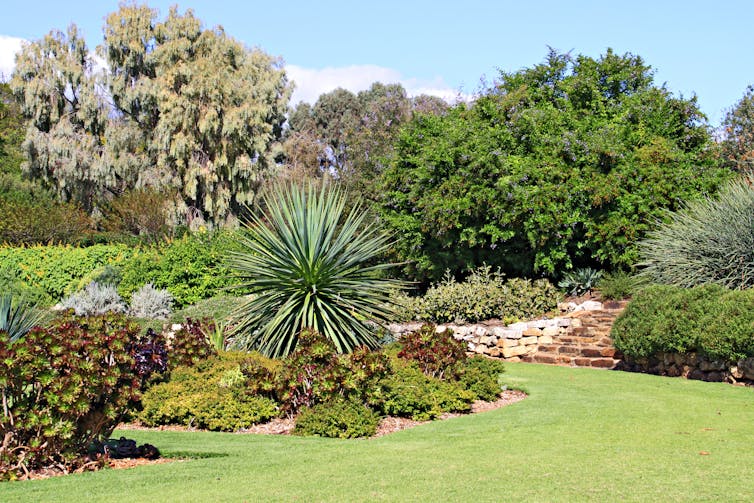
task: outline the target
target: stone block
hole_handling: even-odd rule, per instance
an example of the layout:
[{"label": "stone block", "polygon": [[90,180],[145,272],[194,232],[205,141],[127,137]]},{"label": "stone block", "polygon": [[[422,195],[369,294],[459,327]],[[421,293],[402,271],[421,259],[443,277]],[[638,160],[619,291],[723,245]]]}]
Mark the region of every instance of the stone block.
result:
[{"label": "stone block", "polygon": [[611,358],[599,358],[597,359],[592,359],[591,364],[592,367],[607,368],[613,368],[616,364],[615,360]]},{"label": "stone block", "polygon": [[545,328],[547,323],[545,319],[541,319],[539,320],[535,320],[528,322],[527,323],[527,327],[530,328],[534,328],[541,329]]},{"label": "stone block", "polygon": [[564,354],[577,354],[579,353],[579,349],[577,347],[569,346],[560,346],[558,350],[559,353]]},{"label": "stone block", "polygon": [[489,348],[484,345],[480,344],[475,346],[474,351],[475,353],[480,354],[485,354],[489,352]]},{"label": "stone block", "polygon": [[480,336],[484,336],[488,335],[488,331],[487,327],[479,325],[475,326],[473,326],[475,335]]},{"label": "stone block", "polygon": [[479,339],[479,344],[482,344],[487,346],[494,345],[494,343],[492,343],[492,338],[488,336],[480,336]]},{"label": "stone block", "polygon": [[528,327],[527,323],[523,322],[516,322],[518,323],[509,324],[507,328],[516,330],[520,330],[522,331],[528,328]]},{"label": "stone block", "polygon": [[499,339],[497,345],[499,347],[505,348],[508,347],[513,347],[521,345],[520,343],[520,339]]},{"label": "stone block", "polygon": [[516,329],[508,327],[494,327],[492,331],[493,335],[499,338],[518,339],[522,337],[523,329]]},{"label": "stone block", "polygon": [[569,318],[558,318],[557,321],[557,326],[560,327],[567,327],[571,326],[572,322],[573,321]]},{"label": "stone block", "polygon": [[502,354],[504,358],[508,358],[521,356],[527,354],[528,350],[525,346],[516,346],[514,347],[502,348]]},{"label": "stone block", "polygon": [[542,331],[542,335],[547,336],[555,336],[559,335],[559,331],[557,327],[545,327]]},{"label": "stone block", "polygon": [[581,354],[586,357],[594,358],[598,358],[602,356],[602,351],[600,348],[590,347],[586,347],[581,349]]},{"label": "stone block", "polygon": [[538,342],[538,337],[534,336],[530,336],[532,337],[524,337],[520,339],[520,343],[524,345],[528,345],[537,344]]},{"label": "stone block", "polygon": [[737,366],[740,371],[746,379],[754,380],[754,356],[749,358],[743,359],[739,361]]},{"label": "stone block", "polygon": [[552,344],[554,340],[552,336],[546,335],[542,335],[544,336],[539,337],[537,342],[542,345],[543,344]]},{"label": "stone block", "polygon": [[448,329],[449,328],[445,325],[437,325],[435,331],[439,334],[446,332]]},{"label": "stone block", "polygon": [[609,348],[603,348],[601,351],[601,356],[606,357],[614,358],[616,353],[616,349],[612,347],[607,347]]},{"label": "stone block", "polygon": [[584,310],[587,311],[591,311],[602,310],[603,306],[601,302],[595,301],[587,301],[583,303],[582,303],[580,307]]},{"label": "stone block", "polygon": [[590,367],[591,365],[591,358],[578,357],[573,359],[573,364],[580,367]]},{"label": "stone block", "polygon": [[487,354],[491,357],[499,357],[501,356],[501,352],[500,348],[496,347],[491,347],[493,348],[489,348],[489,352]]},{"label": "stone block", "polygon": [[578,328],[582,326],[582,322],[581,320],[577,318],[572,318],[571,321],[570,326],[574,328]]},{"label": "stone block", "polygon": [[523,333],[522,333],[524,337],[530,337],[532,336],[537,337],[542,335],[542,331],[539,328],[531,327],[523,331]]},{"label": "stone block", "polygon": [[554,364],[558,364],[558,358],[556,355],[548,354],[543,354],[539,353],[533,356],[533,361],[537,363]]}]

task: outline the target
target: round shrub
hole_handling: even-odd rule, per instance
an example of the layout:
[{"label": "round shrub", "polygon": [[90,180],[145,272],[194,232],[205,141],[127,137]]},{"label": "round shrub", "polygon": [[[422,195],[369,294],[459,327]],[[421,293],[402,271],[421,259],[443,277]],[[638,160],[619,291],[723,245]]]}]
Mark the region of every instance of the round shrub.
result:
[{"label": "round shrub", "polygon": [[480,400],[493,401],[499,398],[502,388],[500,381],[501,376],[504,371],[504,365],[502,361],[478,356],[466,360],[459,383],[463,388],[473,393]]},{"label": "round shrub", "polygon": [[379,424],[380,416],[362,403],[341,398],[316,405],[302,410],[296,419],[294,433],[298,435],[318,436],[333,438],[348,438],[369,437],[374,435]]},{"label": "round shrub", "polygon": [[704,354],[715,360],[733,362],[754,355],[754,290],[734,291],[715,285],[710,285],[688,289],[664,285],[655,285],[646,288],[637,294],[614,324],[611,334],[616,348],[628,356],[638,358],[649,357],[662,352],[684,353],[697,352]]},{"label": "round shrub", "polygon": [[417,331],[406,334],[402,337],[400,342],[402,347],[401,351],[396,354],[399,358],[416,363],[419,368],[428,376],[440,379],[454,379],[460,374],[463,363],[466,359],[464,343],[454,338],[450,329],[438,334],[434,325],[425,324]]}]

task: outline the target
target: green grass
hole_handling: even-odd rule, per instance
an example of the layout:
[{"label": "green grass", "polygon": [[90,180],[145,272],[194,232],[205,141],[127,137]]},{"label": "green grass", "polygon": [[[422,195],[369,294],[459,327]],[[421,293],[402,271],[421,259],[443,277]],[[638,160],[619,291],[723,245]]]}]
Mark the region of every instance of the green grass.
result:
[{"label": "green grass", "polygon": [[166,455],[193,457],[188,461],[123,470],[110,470],[38,481],[0,484],[0,501],[223,501],[629,501],[750,501],[754,490],[754,448],[754,389],[628,373],[519,364],[509,364],[507,378],[511,385],[525,388],[531,395],[524,401],[498,410],[429,424],[377,439],[347,440],[206,433],[130,431],[118,433],[157,445]]}]

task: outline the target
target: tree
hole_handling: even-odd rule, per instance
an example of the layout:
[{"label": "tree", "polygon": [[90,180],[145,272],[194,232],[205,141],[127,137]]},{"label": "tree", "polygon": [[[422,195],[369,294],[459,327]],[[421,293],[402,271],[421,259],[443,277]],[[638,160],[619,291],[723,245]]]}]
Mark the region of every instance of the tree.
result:
[{"label": "tree", "polygon": [[754,86],[749,85],[741,100],[727,112],[722,124],[723,138],[721,144],[723,158],[727,165],[739,172],[750,174],[754,173]]},{"label": "tree", "polygon": [[[156,11],[145,6],[125,4],[107,18],[100,54],[107,62],[107,75],[95,74],[89,52],[74,25],[65,37],[57,32],[24,48],[12,80],[13,91],[24,100],[24,111],[29,120],[26,170],[55,186],[62,198],[80,200],[90,209],[109,194],[143,186],[171,192],[179,210],[196,209],[208,220],[219,224],[236,214],[244,204],[253,202],[264,178],[274,171],[290,89],[281,62],[256,49],[248,50],[224,33],[221,28],[205,29],[189,9],[183,16],[173,7],[164,21],[158,21]],[[113,102],[104,103],[105,95]]]},{"label": "tree", "polygon": [[651,68],[635,55],[616,55],[610,50],[598,59],[551,52],[543,63],[514,73],[501,73],[499,80],[471,104],[458,104],[442,115],[417,115],[402,129],[391,166],[383,175],[383,217],[402,239],[396,252],[410,275],[422,281],[439,280],[447,268],[456,274],[484,264],[501,267],[507,274],[560,276],[564,270],[587,266],[610,269],[630,266],[637,261],[637,241],[652,227],[664,208],[677,209],[686,199],[713,191],[728,174],[715,165],[709,128],[694,99],[675,98],[666,88],[653,85]]}]

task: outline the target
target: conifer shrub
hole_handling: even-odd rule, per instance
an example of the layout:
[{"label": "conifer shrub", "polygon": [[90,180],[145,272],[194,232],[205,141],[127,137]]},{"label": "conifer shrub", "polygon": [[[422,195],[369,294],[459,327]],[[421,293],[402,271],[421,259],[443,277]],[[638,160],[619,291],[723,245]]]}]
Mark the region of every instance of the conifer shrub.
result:
[{"label": "conifer shrub", "polygon": [[317,436],[335,438],[356,438],[373,436],[376,432],[380,418],[378,414],[359,401],[349,400],[340,397],[308,408],[304,408],[296,418],[294,431],[296,435]]},{"label": "conifer shrub", "polygon": [[72,467],[81,461],[94,441],[107,439],[121,419],[140,398],[142,389],[153,373],[165,372],[166,354],[163,346],[149,336],[139,336],[137,326],[120,315],[111,314],[81,319],[68,314],[56,320],[47,328],[35,327],[23,337],[12,342],[5,332],[0,332],[0,391],[4,407],[0,420],[0,435],[4,440],[0,447],[0,474],[5,478],[16,478],[32,470],[54,465]]},{"label": "conifer shrub", "polygon": [[708,285],[689,289],[665,285],[654,285],[644,289],[636,295],[614,324],[611,335],[616,348],[628,356],[638,358],[650,357],[662,352],[679,353],[700,353],[715,361],[734,362],[754,355],[754,290],[728,290],[718,285]]}]

